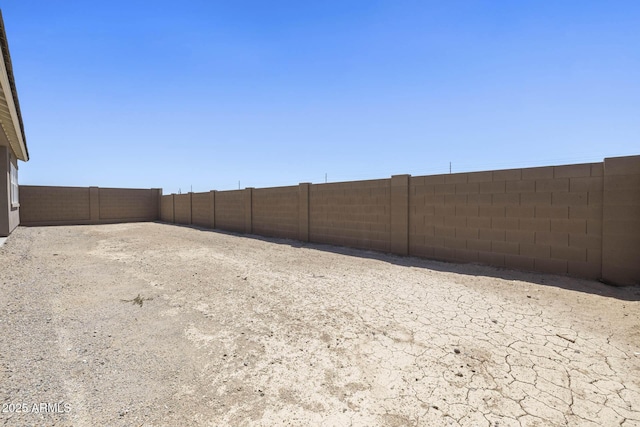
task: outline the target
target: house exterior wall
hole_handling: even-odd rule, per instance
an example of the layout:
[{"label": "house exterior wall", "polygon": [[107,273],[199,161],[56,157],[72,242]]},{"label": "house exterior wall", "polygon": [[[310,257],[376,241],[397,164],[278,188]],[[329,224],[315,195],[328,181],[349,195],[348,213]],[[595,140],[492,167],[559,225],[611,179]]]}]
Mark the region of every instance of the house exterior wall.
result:
[{"label": "house exterior wall", "polygon": [[0,237],[5,237],[9,235],[10,231],[9,219],[10,199],[10,187],[9,176],[10,172],[9,161],[9,151],[7,146],[0,145]]},{"label": "house exterior wall", "polygon": [[[14,207],[11,202],[11,190],[9,189],[8,195],[9,199],[8,206],[8,214],[9,234],[20,224],[20,209],[19,205]],[[12,165],[18,170],[18,161],[16,157],[11,154],[9,160],[9,165],[14,164]],[[11,188],[10,178],[9,176],[9,185]],[[9,174],[10,172],[10,165],[9,167]]]},{"label": "house exterior wall", "polygon": [[12,155],[10,148],[8,146],[0,145],[0,237],[7,237],[20,223],[20,210],[19,206],[13,206],[11,200],[11,164],[17,169],[18,166],[16,157]]}]

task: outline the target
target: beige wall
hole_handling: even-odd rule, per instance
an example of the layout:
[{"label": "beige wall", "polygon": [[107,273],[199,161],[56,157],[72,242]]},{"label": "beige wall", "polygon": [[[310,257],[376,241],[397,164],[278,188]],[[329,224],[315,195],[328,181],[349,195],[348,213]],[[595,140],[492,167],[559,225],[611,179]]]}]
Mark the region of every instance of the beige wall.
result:
[{"label": "beige wall", "polygon": [[309,196],[309,241],[383,251],[390,251],[390,179],[311,185]]},{"label": "beige wall", "polygon": [[215,197],[215,224],[218,229],[237,232],[252,232],[245,229],[245,202],[247,190],[234,190],[230,191],[217,191]]},{"label": "beige wall", "polygon": [[288,187],[282,187],[258,189],[253,190],[252,195],[252,232],[259,235],[295,239],[299,239],[299,201],[298,186],[290,186]]},{"label": "beige wall", "polygon": [[174,195],[174,211],[175,223],[184,224],[191,224],[191,192],[186,194],[182,194]]},{"label": "beige wall", "polygon": [[122,222],[153,221],[158,219],[158,215],[161,193],[161,189],[123,189],[87,187],[20,186],[21,225],[41,225],[89,224]]},{"label": "beige wall", "polygon": [[260,235],[347,246],[448,261],[480,263],[495,266],[605,280],[618,284],[640,284],[640,156],[607,159],[602,163],[596,163],[426,176],[397,175],[389,179],[325,184],[300,184],[296,186],[162,196],[161,218],[165,221]]},{"label": "beige wall", "polygon": [[569,166],[534,168],[431,176],[410,178],[410,253],[425,257],[444,260],[482,263],[496,266],[595,278],[601,274],[602,164],[583,164]]},{"label": "beige wall", "polygon": [[640,284],[640,156],[605,159],[604,166],[603,220],[602,227],[602,276],[607,280],[613,283],[628,284]]}]

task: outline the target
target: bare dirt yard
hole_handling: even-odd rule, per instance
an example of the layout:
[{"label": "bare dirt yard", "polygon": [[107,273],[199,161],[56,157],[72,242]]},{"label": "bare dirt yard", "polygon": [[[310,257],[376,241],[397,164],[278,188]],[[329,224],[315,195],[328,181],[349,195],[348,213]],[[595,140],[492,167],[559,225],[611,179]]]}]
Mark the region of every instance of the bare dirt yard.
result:
[{"label": "bare dirt yard", "polygon": [[156,223],[18,229],[0,250],[0,426],[582,426],[640,426],[640,288],[614,288],[595,282],[469,265],[456,265],[327,246],[248,237]]}]

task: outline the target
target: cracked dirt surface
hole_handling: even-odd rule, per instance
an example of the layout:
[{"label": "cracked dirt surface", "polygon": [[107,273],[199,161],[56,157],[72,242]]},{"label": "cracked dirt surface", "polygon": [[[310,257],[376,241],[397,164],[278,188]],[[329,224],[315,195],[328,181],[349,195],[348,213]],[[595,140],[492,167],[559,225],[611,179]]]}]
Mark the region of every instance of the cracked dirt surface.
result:
[{"label": "cracked dirt surface", "polygon": [[[467,265],[455,265],[289,241],[252,238],[155,223],[92,226],[19,228],[0,250],[0,426],[49,425],[104,426],[275,426],[640,426],[640,287],[614,288],[595,282]],[[34,411],[33,404],[59,402],[58,411]],[[17,412],[14,404],[24,404],[25,412]]]}]

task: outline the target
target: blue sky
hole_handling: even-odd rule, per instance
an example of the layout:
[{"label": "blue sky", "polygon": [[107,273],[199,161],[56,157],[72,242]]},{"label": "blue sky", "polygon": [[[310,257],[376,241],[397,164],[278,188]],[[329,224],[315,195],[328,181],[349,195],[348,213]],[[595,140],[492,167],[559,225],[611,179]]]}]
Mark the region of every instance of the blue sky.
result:
[{"label": "blue sky", "polygon": [[2,3],[31,160],[20,165],[21,184],[121,187],[162,187],[165,193],[219,189],[275,186],[330,181],[383,178],[395,174],[423,175],[453,171],[462,171],[600,161],[605,157],[640,153],[640,1],[348,1],[247,1],[50,1],[21,0]]}]

